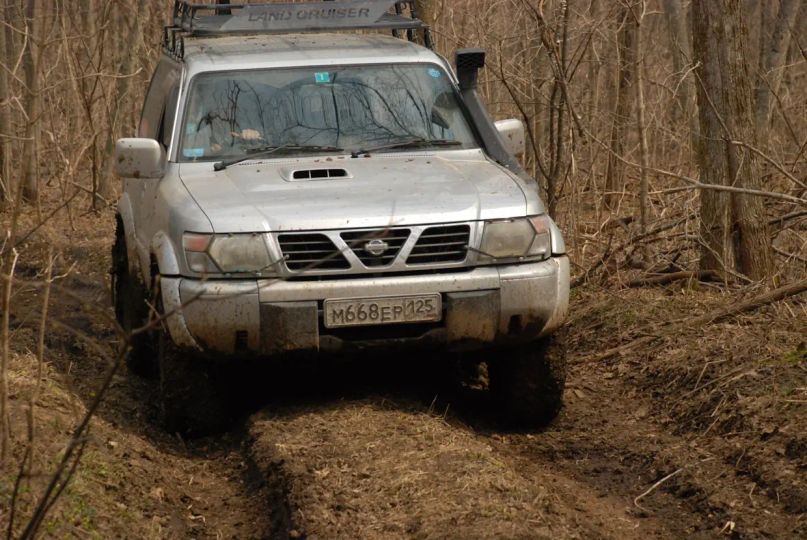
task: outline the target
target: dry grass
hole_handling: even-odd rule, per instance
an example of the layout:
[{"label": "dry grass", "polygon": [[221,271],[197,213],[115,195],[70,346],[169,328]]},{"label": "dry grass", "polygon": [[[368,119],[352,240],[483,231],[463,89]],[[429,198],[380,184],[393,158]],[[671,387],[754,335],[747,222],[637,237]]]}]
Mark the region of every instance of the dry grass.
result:
[{"label": "dry grass", "polygon": [[[44,538],[207,538],[261,536],[268,526],[255,499],[262,496],[243,489],[242,462],[239,446],[227,435],[212,441],[183,442],[164,432],[156,422],[155,389],[150,383],[122,373],[116,376],[97,416],[93,420],[80,466],[42,527]],[[101,353],[115,350],[116,336],[106,316],[111,315],[107,277],[113,220],[111,214],[87,214],[53,220],[41,228],[24,246],[12,300],[12,359],[10,367],[12,454],[7,467],[0,469],[0,535],[5,535],[14,483],[27,444],[28,402],[36,381],[36,338],[41,307],[41,292],[30,285],[42,278],[37,273],[50,246],[60,256],[54,274],[68,274],[57,282],[51,294],[50,319],[46,335],[42,387],[35,411],[34,459],[30,477],[24,476],[20,485],[14,531],[20,534],[72,433],[109,367],[109,358]],[[28,230],[37,223],[34,215],[27,215],[21,229]]]},{"label": "dry grass", "polygon": [[[738,476],[749,478],[749,488],[776,501],[785,513],[792,515],[794,520],[802,519],[807,510],[807,437],[807,354],[804,347],[807,334],[807,303],[803,295],[718,324],[687,329],[655,346],[609,361],[612,370],[640,395],[652,397],[652,414],[667,430],[686,439],[691,446],[730,465]],[[655,324],[692,317],[736,300],[736,293],[687,289],[680,286],[663,289],[624,290],[598,302],[601,292],[580,292],[581,301],[589,305],[578,313],[574,331],[581,351],[596,351],[616,345],[622,340],[642,335]],[[593,334],[600,339],[588,339]]]},{"label": "dry grass", "polygon": [[254,451],[259,463],[282,462],[290,490],[290,503],[301,511],[294,521],[309,538],[432,538],[439,537],[472,538],[491,537],[510,538],[566,536],[570,529],[554,508],[555,503],[547,486],[533,478],[526,477],[496,454],[489,443],[418,407],[401,406],[378,398],[365,401],[336,403],[324,409],[304,408],[275,415],[263,414],[251,420],[250,432],[255,439]]}]

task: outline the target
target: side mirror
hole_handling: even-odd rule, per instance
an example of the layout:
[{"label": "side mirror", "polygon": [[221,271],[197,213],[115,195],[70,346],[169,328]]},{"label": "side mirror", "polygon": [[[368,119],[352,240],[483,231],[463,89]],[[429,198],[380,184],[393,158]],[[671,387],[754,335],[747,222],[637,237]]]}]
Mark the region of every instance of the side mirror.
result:
[{"label": "side mirror", "polygon": [[517,119],[508,119],[495,122],[495,126],[503,141],[508,152],[516,157],[524,154],[526,146],[525,141],[525,127],[522,121]]},{"label": "side mirror", "polygon": [[164,172],[165,152],[161,145],[156,140],[145,138],[123,138],[116,141],[115,156],[115,172],[118,176],[126,178],[161,178]]}]

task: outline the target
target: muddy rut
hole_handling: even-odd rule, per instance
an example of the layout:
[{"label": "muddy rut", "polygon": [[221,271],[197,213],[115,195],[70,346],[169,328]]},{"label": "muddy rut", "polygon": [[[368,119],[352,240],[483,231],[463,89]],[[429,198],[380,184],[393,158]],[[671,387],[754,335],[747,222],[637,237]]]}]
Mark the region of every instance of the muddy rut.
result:
[{"label": "muddy rut", "polygon": [[[670,434],[648,417],[651,405],[629,391],[609,371],[575,364],[564,411],[556,423],[541,433],[512,433],[498,430],[483,389],[456,385],[444,377],[442,384],[423,381],[424,369],[439,357],[406,363],[408,370],[378,368],[391,362],[389,357],[378,356],[322,373],[319,385],[309,376],[305,384],[286,389],[286,396],[248,419],[248,440],[252,461],[283,502],[273,507],[284,516],[275,522],[286,528],[274,534],[314,538],[527,537],[610,538],[648,538],[713,537],[719,533],[745,537],[796,535],[797,521],[770,502],[756,500],[752,513],[748,515],[747,494],[735,491],[731,466],[693,451],[684,439]],[[344,394],[345,383],[353,394]]]}]

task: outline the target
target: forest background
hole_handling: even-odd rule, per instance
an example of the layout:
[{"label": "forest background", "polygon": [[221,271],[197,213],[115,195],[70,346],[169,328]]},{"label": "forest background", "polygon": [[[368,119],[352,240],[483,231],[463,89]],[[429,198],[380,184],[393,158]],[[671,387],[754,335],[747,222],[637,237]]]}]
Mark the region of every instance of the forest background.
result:
[{"label": "forest background", "polygon": [[[789,313],[796,327],[806,330],[803,294],[807,284],[807,2],[797,0],[419,0],[417,13],[432,26],[436,49],[450,60],[458,47],[481,46],[488,51],[479,86],[494,118],[521,118],[527,130],[526,168],[538,179],[543,200],[565,234],[573,269],[573,286],[590,306],[595,298],[618,298],[625,289],[672,284],[716,298],[704,320],[678,313],[685,325],[699,325],[785,300],[775,314]],[[112,170],[115,139],[133,134],[171,8],[169,1],[111,0],[0,0],[0,199],[3,233],[0,245],[2,364],[0,368],[2,462],[4,467],[32,461],[34,414],[28,412],[28,431],[13,433],[11,371],[15,358],[30,358],[41,387],[47,327],[59,324],[57,312],[49,323],[47,300],[51,285],[67,278],[80,262],[65,239],[73,237],[89,214],[109,225],[121,187]],[[42,292],[45,300],[29,322],[37,329],[31,342],[15,343],[15,294],[28,286]],[[649,341],[641,331],[630,331],[597,358],[604,359]],[[804,344],[795,344],[796,363],[805,362]]]}]

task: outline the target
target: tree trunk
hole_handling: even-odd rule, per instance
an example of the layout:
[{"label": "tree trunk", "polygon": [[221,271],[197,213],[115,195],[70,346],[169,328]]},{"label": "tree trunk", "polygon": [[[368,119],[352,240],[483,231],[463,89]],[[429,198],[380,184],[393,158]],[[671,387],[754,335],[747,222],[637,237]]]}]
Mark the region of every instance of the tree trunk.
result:
[{"label": "tree trunk", "polygon": [[[649,154],[646,131],[643,66],[643,38],[644,30],[643,26],[645,5],[643,0],[641,7],[634,12],[636,18],[636,34],[634,58],[635,62],[636,86],[637,114],[637,131],[639,140],[641,169],[640,186],[640,234],[646,234],[648,222],[649,193],[648,166]],[[643,250],[643,257],[646,263],[650,263],[649,249],[646,243]]]},{"label": "tree trunk", "polygon": [[[727,108],[724,116],[728,133],[726,152],[728,159],[728,180],[736,187],[759,190],[763,188],[761,180],[759,156],[745,147],[734,144],[730,141],[741,141],[758,147],[754,101],[754,82],[748,62],[749,31],[739,0],[722,0],[726,41],[718,48],[721,59],[724,98]],[[739,270],[754,280],[762,280],[768,276],[771,268],[771,244],[763,198],[733,192],[731,197]]]},{"label": "tree trunk", "polygon": [[418,18],[431,27],[435,22],[434,17],[435,15],[433,1],[431,0],[415,0],[415,7],[417,14]]},{"label": "tree trunk", "polygon": [[41,44],[37,43],[38,31],[38,18],[37,0],[26,0],[25,9],[26,26],[28,34],[28,41],[23,60],[25,81],[27,88],[26,113],[27,117],[22,164],[22,195],[25,200],[32,201],[38,201],[37,154],[37,145],[39,137],[40,110],[39,67],[39,49]]},{"label": "tree trunk", "polygon": [[10,24],[10,9],[5,4],[5,0],[0,0],[0,22],[2,26],[0,30],[0,63],[4,64],[0,68],[0,202],[7,200],[13,196],[13,188],[10,176],[11,167],[9,162],[10,156],[9,139],[3,136],[11,134],[11,125],[9,112],[10,104],[1,102],[10,98],[9,88],[7,67],[12,65],[11,56],[12,44],[6,41],[6,24]]},{"label": "tree trunk", "polygon": [[[691,62],[691,49],[689,35],[687,30],[685,6],[678,0],[663,0],[664,13],[671,44],[671,53],[675,72],[678,77],[683,77]],[[684,119],[689,123],[691,132],[695,132],[697,128],[697,118],[693,111],[694,94],[691,75],[687,75],[684,79],[678,82],[678,90],[676,94],[680,112],[676,117]]]},{"label": "tree trunk", "polygon": [[[698,93],[699,116],[701,129],[697,146],[698,162],[703,183],[720,184],[749,189],[760,189],[758,156],[734,141],[741,141],[756,146],[756,138],[752,85],[747,53],[748,34],[739,0],[710,0],[693,3],[693,32],[696,60],[700,63]],[[701,193],[701,211],[703,243],[701,258],[701,270],[727,271],[735,268],[756,281],[769,276],[771,246],[762,198],[749,195],[720,193],[704,189]]]},{"label": "tree trunk", "polygon": [[609,209],[614,209],[619,195],[624,189],[625,166],[618,156],[624,156],[624,142],[631,122],[635,63],[634,55],[635,51],[634,43],[636,38],[636,19],[632,16],[630,7],[622,7],[619,11],[619,26],[617,39],[618,71],[619,80],[615,110],[610,139],[610,153],[606,170],[606,193],[604,197],[605,206]]},{"label": "tree trunk", "polygon": [[761,48],[762,54],[759,64],[760,70],[756,91],[756,125],[762,141],[770,123],[772,98],[778,91],[782,76],[782,69],[787,53],[796,19],[802,0],[781,0],[780,8],[773,27],[773,32],[769,42],[763,42],[765,46]]},{"label": "tree trunk", "polygon": [[[433,28],[436,22],[436,12],[434,2],[433,0],[415,0],[415,10],[417,17],[425,23],[429,28]],[[427,45],[425,42],[425,35],[422,36],[418,35],[416,39],[420,42],[423,37],[422,44]]]},{"label": "tree trunk", "polygon": [[[721,185],[726,184],[724,136],[717,111],[724,110],[721,74],[718,55],[714,46],[716,39],[722,33],[721,6],[715,1],[693,2],[692,28],[694,61],[700,66],[695,70],[699,81],[697,88],[698,114],[700,129],[694,140],[701,183]],[[730,194],[715,190],[700,190],[701,232],[702,240],[700,260],[700,271],[719,271],[724,276],[726,269],[733,269],[734,253],[730,235]]]}]

